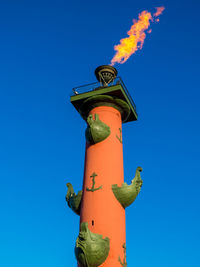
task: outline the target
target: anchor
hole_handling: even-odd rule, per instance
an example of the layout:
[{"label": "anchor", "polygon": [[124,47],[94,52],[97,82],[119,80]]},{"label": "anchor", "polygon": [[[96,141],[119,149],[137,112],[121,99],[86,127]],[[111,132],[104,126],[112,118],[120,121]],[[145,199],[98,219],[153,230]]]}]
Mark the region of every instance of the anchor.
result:
[{"label": "anchor", "polygon": [[102,184],[100,187],[96,188],[95,187],[95,177],[98,175],[94,172],[90,177],[92,178],[92,187],[89,189],[90,188],[86,188],[87,191],[92,191],[93,192],[97,190],[102,189]]},{"label": "anchor", "polygon": [[120,137],[116,134],[116,138],[120,141],[121,144],[122,142],[122,129],[120,128],[119,127]]},{"label": "anchor", "polygon": [[122,247],[124,248],[124,255],[123,264],[120,257],[120,255],[118,259],[120,263],[123,267],[127,267],[126,256],[126,244],[124,243]]}]

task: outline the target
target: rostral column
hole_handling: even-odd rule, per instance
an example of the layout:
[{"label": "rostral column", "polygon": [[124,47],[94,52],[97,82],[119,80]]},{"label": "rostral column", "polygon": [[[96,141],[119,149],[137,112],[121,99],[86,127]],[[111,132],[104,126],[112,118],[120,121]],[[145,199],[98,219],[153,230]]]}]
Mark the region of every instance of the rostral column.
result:
[{"label": "rostral column", "polygon": [[136,198],[141,189],[142,183],[140,173],[143,169],[138,166],[134,178],[129,185],[124,183],[123,154],[122,123],[138,120],[137,119],[136,107],[124,84],[120,78],[116,78],[118,72],[114,67],[107,65],[97,67],[95,74],[99,82],[88,86],[73,89],[74,94],[71,98],[71,102],[86,122],[87,126],[85,133],[86,141],[85,166],[82,190],[75,194],[71,183],[67,184],[68,189],[66,199],[68,205],[76,214],[80,215],[80,228],[75,247],[75,254],[79,267],[108,267],[127,266],[126,257],[126,240],[125,217],[125,208],[131,204]]}]

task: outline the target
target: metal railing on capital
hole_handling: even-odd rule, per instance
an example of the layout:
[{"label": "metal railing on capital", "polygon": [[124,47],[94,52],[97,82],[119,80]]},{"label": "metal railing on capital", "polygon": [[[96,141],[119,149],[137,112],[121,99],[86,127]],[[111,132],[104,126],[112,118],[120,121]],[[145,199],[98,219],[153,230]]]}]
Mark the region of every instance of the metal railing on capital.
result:
[{"label": "metal railing on capital", "polygon": [[123,89],[127,95],[129,99],[129,100],[134,108],[134,109],[137,114],[136,110],[136,106],[131,96],[124,83],[120,77],[117,77],[114,81],[110,83],[106,86],[104,85],[100,82],[96,82],[80,86],[76,87],[73,88],[71,96],[78,95],[78,94],[82,94],[95,90],[101,89],[118,85],[121,85]]}]

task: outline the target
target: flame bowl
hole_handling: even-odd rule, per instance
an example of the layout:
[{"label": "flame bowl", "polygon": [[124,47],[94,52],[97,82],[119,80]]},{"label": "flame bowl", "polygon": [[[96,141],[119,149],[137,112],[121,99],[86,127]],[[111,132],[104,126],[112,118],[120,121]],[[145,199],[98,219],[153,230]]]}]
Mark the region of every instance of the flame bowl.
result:
[{"label": "flame bowl", "polygon": [[95,71],[95,75],[98,81],[102,83],[105,86],[114,81],[116,77],[118,72],[117,72],[116,68],[112,67],[114,66],[106,65],[102,65],[98,67],[97,67]]}]

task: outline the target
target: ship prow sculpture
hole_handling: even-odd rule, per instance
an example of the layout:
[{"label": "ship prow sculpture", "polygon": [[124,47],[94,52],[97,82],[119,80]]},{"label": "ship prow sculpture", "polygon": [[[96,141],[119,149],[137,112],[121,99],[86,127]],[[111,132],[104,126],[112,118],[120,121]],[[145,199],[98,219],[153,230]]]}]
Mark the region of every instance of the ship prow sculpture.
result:
[{"label": "ship prow sculpture", "polygon": [[94,71],[99,83],[91,85],[85,88],[81,87],[72,89],[75,93],[71,98],[71,102],[87,124],[85,132],[86,143],[85,164],[84,175],[82,189],[76,194],[71,184],[67,183],[68,189],[66,199],[69,207],[78,215],[80,215],[80,232],[77,239],[75,247],[75,254],[79,267],[108,267],[127,266],[126,255],[125,208],[132,204],[135,200],[140,191],[142,184],[142,180],[140,174],[143,168],[137,167],[135,176],[130,185],[124,182],[122,124],[128,122],[137,120],[137,116],[136,107],[124,84],[121,79],[117,77],[117,71],[113,66],[104,65],[99,67]]},{"label": "ship prow sculpture", "polygon": [[116,198],[123,207],[125,208],[132,204],[136,198],[139,193],[141,189],[142,185],[143,182],[141,178],[140,173],[142,170],[141,166],[136,169],[136,174],[130,185],[126,184],[128,183],[124,183],[120,186],[119,186],[116,184],[112,185],[112,190]]}]

